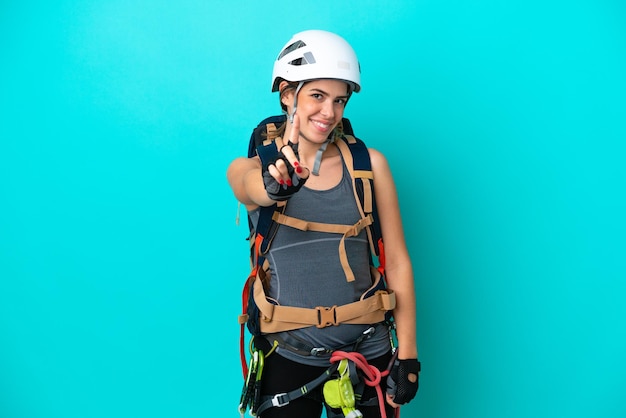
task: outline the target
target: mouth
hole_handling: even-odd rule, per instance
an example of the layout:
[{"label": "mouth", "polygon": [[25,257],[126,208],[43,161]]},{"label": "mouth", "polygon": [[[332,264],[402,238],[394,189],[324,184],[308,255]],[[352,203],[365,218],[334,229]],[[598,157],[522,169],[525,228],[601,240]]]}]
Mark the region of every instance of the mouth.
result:
[{"label": "mouth", "polygon": [[311,123],[321,132],[327,132],[332,128],[333,124],[328,122],[324,122],[316,120],[311,120]]}]

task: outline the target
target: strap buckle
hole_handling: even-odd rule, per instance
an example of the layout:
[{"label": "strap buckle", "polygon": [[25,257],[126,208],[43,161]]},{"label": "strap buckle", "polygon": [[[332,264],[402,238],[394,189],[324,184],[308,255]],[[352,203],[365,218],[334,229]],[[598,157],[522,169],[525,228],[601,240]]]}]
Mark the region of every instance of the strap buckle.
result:
[{"label": "strap buckle", "polygon": [[286,405],[290,402],[288,396],[287,398],[287,393],[279,393],[272,397],[271,402],[272,402],[272,406],[277,407],[281,407]]},{"label": "strap buckle", "polygon": [[328,326],[334,325],[338,325],[337,320],[336,313],[336,309],[337,305],[330,307],[326,307],[318,306],[315,308],[317,311],[318,321],[317,328],[324,328]]}]

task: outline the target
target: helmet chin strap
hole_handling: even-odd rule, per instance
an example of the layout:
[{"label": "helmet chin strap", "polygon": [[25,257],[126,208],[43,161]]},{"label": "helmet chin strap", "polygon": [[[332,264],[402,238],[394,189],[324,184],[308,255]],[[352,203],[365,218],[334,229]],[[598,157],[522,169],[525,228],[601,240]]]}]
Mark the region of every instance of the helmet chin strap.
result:
[{"label": "helmet chin strap", "polygon": [[301,89],[304,83],[303,81],[300,81],[295,91],[294,96],[294,101],[291,113],[287,113],[288,118],[289,122],[293,124],[294,117],[297,109],[298,97],[299,92]]},{"label": "helmet chin strap", "polygon": [[[333,141],[335,133],[333,132],[329,137],[320,147],[317,151],[315,156],[314,165],[311,174],[319,177],[319,171],[321,164],[322,156],[327,147],[329,143]],[[294,101],[291,113],[287,113],[287,116],[290,123],[293,124],[294,117],[297,109],[298,94],[302,87],[304,83],[303,81],[300,81],[295,91],[294,96]]]},{"label": "helmet chin strap", "polygon": [[326,149],[329,143],[333,141],[334,139],[334,131],[329,138],[321,145],[316,154],[316,155],[313,168],[311,172],[313,175],[318,176],[322,158],[322,155]]}]

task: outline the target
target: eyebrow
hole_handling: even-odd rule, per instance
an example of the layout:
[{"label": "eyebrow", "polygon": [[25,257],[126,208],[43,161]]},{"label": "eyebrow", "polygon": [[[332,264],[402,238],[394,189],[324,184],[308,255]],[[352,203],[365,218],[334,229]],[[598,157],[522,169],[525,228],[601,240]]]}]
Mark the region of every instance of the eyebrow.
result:
[{"label": "eyebrow", "polygon": [[[318,88],[313,88],[309,91],[311,92],[315,92],[320,93],[326,96],[330,96],[330,94]],[[341,95],[334,98],[347,98],[350,96],[346,94],[347,95]]]}]

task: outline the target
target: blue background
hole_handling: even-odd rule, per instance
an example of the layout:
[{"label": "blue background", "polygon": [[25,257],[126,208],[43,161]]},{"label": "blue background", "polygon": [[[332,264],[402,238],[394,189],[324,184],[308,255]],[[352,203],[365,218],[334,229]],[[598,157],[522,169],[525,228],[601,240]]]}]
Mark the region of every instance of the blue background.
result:
[{"label": "blue background", "polygon": [[420,355],[424,367],[418,399],[403,409],[403,417],[626,417],[626,328],[625,185],[626,8],[623,2],[606,0],[346,1],[306,0],[298,2],[254,1],[58,1],[4,1],[0,3],[0,418],[189,417],[235,416],[241,384],[237,322],[241,286],[248,271],[245,221],[236,227],[237,204],[224,178],[228,161],[245,153],[250,132],[260,119],[279,112],[278,98],[270,93],[271,64],[281,46],[296,31],[315,28],[339,32],[356,48],[363,68],[363,91],[352,99],[346,112],[359,136],[388,156],[396,178],[416,277]]}]

